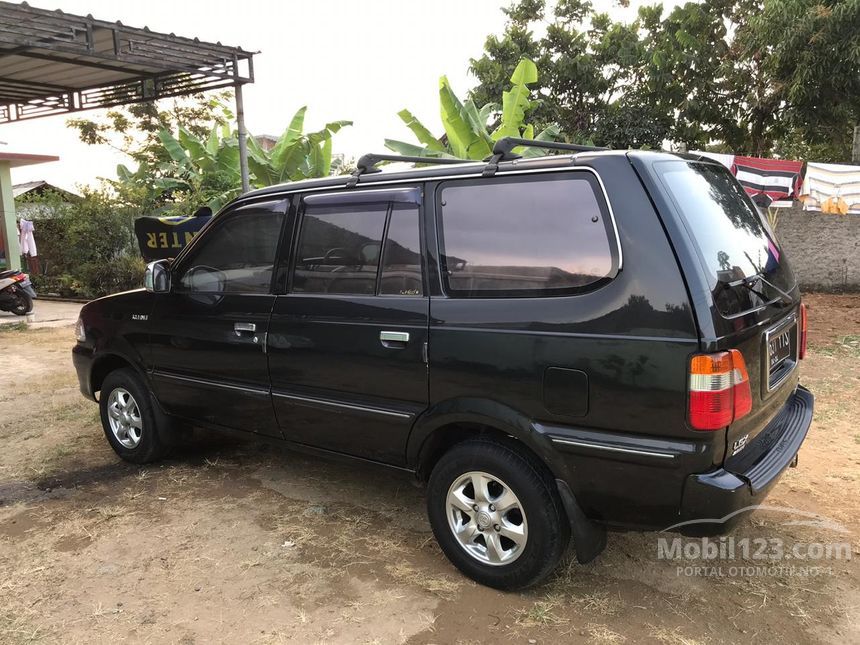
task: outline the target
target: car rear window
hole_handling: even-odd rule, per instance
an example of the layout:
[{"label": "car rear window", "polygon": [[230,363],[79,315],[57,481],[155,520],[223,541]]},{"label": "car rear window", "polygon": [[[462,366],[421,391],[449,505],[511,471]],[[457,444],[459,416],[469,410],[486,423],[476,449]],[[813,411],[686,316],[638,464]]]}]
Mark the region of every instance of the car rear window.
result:
[{"label": "car rear window", "polygon": [[741,186],[726,168],[718,164],[703,162],[669,161],[656,163],[655,167],[665,188],[686,222],[688,231],[694,239],[711,286],[760,275],[783,289],[790,290],[794,285],[794,277],[781,251],[777,240],[766,218],[751,201]]},{"label": "car rear window", "polygon": [[577,172],[555,177],[524,177],[452,182],[443,185],[439,194],[441,213],[441,258],[446,291],[455,296],[485,297],[562,295],[593,288],[611,277],[616,269],[617,261],[611,218],[599,192],[599,183],[590,173]]}]

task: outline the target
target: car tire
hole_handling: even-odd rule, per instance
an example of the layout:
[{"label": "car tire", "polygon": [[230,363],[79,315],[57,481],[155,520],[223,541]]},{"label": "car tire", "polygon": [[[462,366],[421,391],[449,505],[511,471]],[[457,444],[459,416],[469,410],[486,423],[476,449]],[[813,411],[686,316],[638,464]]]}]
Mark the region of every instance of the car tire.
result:
[{"label": "car tire", "polygon": [[473,439],[457,444],[442,456],[431,472],[427,493],[428,516],[435,536],[444,553],[460,571],[481,584],[504,590],[522,589],[539,583],[553,571],[567,550],[570,538],[570,527],[553,479],[545,467],[536,458],[501,442],[485,439]]},{"label": "car tire", "polygon": [[138,464],[148,463],[159,459],[166,453],[166,446],[160,435],[156,420],[157,416],[153,401],[148,388],[135,371],[129,368],[122,368],[109,373],[102,383],[99,399],[99,404],[102,426],[108,441],[115,452],[124,460]]}]

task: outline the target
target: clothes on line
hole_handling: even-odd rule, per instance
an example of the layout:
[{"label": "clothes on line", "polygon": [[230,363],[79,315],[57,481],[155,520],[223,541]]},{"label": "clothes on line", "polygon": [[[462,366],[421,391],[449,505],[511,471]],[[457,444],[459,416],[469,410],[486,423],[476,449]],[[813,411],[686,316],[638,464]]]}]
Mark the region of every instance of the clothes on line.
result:
[{"label": "clothes on line", "polygon": [[735,155],[729,154],[716,153],[700,151],[691,151],[691,153],[712,159],[720,163],[727,168],[731,170],[734,164]]},{"label": "clothes on line", "polygon": [[833,214],[860,214],[860,166],[808,162],[804,183],[799,198],[805,210],[816,210]]},{"label": "clothes on line", "polygon": [[22,254],[28,257],[34,257],[38,255],[34,236],[35,225],[30,221],[25,219],[20,219],[18,224],[19,232],[19,243]]},{"label": "clothes on line", "polygon": [[803,162],[797,161],[780,160],[741,156],[735,156],[732,170],[738,180],[744,187],[747,192],[759,206],[768,207],[774,201],[798,198],[801,190]]}]

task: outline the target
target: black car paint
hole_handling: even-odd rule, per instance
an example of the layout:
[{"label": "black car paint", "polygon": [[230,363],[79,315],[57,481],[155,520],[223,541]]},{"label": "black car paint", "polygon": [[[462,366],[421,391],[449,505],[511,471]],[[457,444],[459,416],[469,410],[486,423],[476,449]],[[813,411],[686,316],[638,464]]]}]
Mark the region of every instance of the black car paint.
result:
[{"label": "black car paint", "polygon": [[[589,292],[561,297],[463,299],[446,297],[439,271],[436,192],[439,182],[477,173],[482,167],[467,165],[363,177],[357,191],[393,184],[421,188],[426,298],[315,296],[287,292],[286,283],[301,193],[343,190],[343,180],[327,179],[258,191],[240,199],[238,205],[290,195],[290,214],[280,249],[273,294],[253,303],[177,303],[175,295],[132,292],[93,301],[82,312],[88,340],[74,349],[82,390],[92,397],[99,361],[121,356],[149,378],[165,410],[213,427],[225,425],[280,437],[297,447],[332,451],[415,472],[431,449],[436,431],[457,424],[492,427],[523,442],[567,485],[588,517],[610,525],[663,528],[708,503],[721,504],[730,485],[744,479],[723,469],[733,437],[760,432],[780,409],[796,399],[797,369],[770,397],[760,398],[760,333],[788,311],[775,304],[728,321],[715,310],[713,289],[701,272],[692,242],[649,172],[649,164],[666,156],[653,153],[575,154],[566,167],[556,158],[501,165],[498,176],[519,171],[594,171],[603,183],[623,253],[623,267],[611,281]],[[753,414],[724,431],[696,432],[686,423],[687,367],[693,353],[735,347],[745,353],[757,402]],[[257,319],[269,335],[262,347],[223,345],[237,316]],[[558,398],[555,369],[583,372],[587,377],[570,380],[586,404],[562,411],[547,402]],[[406,348],[382,347],[377,334],[384,328],[415,334]],[[242,373],[242,356],[268,365],[267,380]],[[188,390],[174,378],[168,385],[164,372],[210,382]],[[176,260],[176,266],[205,236],[197,237]],[[212,385],[219,379],[236,390]]]}]

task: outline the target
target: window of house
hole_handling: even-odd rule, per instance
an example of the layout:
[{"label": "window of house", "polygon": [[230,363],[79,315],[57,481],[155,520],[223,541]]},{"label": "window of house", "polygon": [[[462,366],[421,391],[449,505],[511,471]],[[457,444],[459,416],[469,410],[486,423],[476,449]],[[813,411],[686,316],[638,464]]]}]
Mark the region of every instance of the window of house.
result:
[{"label": "window of house", "polygon": [[489,181],[450,182],[442,186],[440,194],[441,218],[441,260],[446,289],[453,295],[483,297],[502,296],[557,295],[581,291],[611,277],[616,265],[612,225],[606,208],[598,194],[599,185],[594,178],[584,173],[567,173],[564,177],[500,178]]}]

